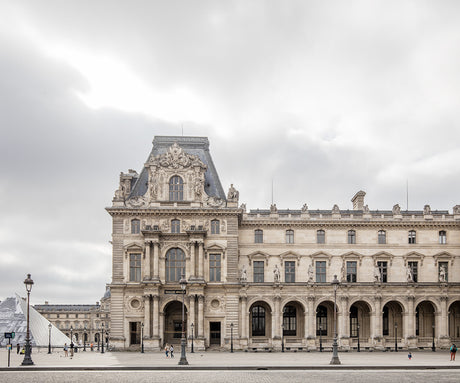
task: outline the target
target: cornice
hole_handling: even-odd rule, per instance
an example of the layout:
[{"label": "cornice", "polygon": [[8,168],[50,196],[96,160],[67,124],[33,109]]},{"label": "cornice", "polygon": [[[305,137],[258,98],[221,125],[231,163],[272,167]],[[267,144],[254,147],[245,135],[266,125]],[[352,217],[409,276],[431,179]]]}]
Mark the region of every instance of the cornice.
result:
[{"label": "cornice", "polygon": [[179,207],[175,208],[170,207],[166,208],[139,208],[117,207],[106,207],[106,211],[112,216],[134,216],[132,215],[141,216],[164,216],[168,215],[187,216],[208,216],[212,215],[217,216],[238,216],[242,215],[242,209],[224,208],[183,208]]}]

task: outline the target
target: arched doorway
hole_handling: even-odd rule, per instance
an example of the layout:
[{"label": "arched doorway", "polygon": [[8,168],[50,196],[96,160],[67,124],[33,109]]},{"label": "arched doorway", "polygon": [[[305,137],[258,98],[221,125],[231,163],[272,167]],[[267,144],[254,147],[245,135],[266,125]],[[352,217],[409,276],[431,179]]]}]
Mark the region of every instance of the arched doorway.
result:
[{"label": "arched doorway", "polygon": [[319,304],[316,309],[316,331],[317,345],[318,349],[321,341],[324,348],[328,342],[327,347],[332,346],[332,340],[334,336],[334,302],[329,301],[324,301]]},{"label": "arched doorway", "polygon": [[449,312],[448,332],[451,342],[458,344],[460,343],[460,301],[454,301],[449,307],[448,314]]},{"label": "arched doorway", "polygon": [[395,301],[390,301],[385,304],[382,311],[382,332],[384,347],[388,348],[392,348],[394,344],[400,343],[398,338],[402,338],[404,325],[403,320],[403,307],[399,302]]},{"label": "arched doorway", "polygon": [[435,327],[435,307],[432,302],[428,301],[423,301],[418,304],[416,308],[416,334],[418,342],[418,347],[428,348],[432,346],[432,340],[434,335]]},{"label": "arched doorway", "polygon": [[269,340],[272,336],[272,315],[270,307],[267,303],[262,301],[258,301],[251,305],[250,309],[249,318],[250,323],[249,327],[250,331],[250,335],[252,343],[263,343],[268,344]]},{"label": "arched doorway", "polygon": [[[164,318],[165,322],[164,329],[164,335],[163,339],[165,344],[175,344],[179,345],[180,343],[182,331],[182,302],[176,301],[172,301],[165,307],[164,312]],[[184,310],[184,328],[185,334],[187,331],[187,308],[185,305]],[[187,333],[186,336],[187,339]]]},{"label": "arched doorway", "polygon": [[291,301],[284,306],[282,312],[283,317],[282,320],[282,329],[285,343],[287,348],[297,346],[298,347],[302,345],[302,339],[304,336],[304,310],[301,304],[295,301]]},{"label": "arched doorway", "polygon": [[357,348],[358,342],[359,339],[360,347],[369,347],[370,335],[371,331],[370,326],[370,319],[371,309],[368,303],[363,301],[357,301],[350,306],[349,317],[349,331],[351,342],[350,346],[353,348]]}]

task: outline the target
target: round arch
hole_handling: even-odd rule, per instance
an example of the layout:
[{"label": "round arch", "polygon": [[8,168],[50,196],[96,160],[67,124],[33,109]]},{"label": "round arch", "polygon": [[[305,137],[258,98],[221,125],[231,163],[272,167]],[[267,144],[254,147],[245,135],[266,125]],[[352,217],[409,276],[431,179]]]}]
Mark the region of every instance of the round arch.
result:
[{"label": "round arch", "polygon": [[425,342],[430,343],[431,339],[433,336],[434,328],[436,321],[436,316],[437,308],[436,304],[432,301],[427,299],[422,299],[415,305],[415,310],[416,334],[419,338],[419,342]]},{"label": "round arch", "polygon": [[282,322],[281,320],[283,335],[287,337],[303,337],[305,329],[305,308],[303,304],[299,300],[296,299],[286,300],[281,306]]},{"label": "round arch", "polygon": [[383,307],[390,302],[394,302],[398,304],[401,307],[402,313],[407,313],[408,311],[408,309],[407,304],[402,301],[399,300],[394,298],[395,297],[390,297],[383,300],[382,299],[381,307],[383,311]]},{"label": "round arch", "polygon": [[[170,300],[167,304],[163,305],[163,315],[164,323],[163,327],[164,331],[163,337],[164,343],[169,344],[180,344],[181,337],[182,333],[182,300]],[[187,334],[187,319],[188,309],[184,302],[184,330]]]},{"label": "round arch", "polygon": [[452,300],[448,306],[448,335],[453,343],[460,344],[460,300]]},{"label": "round arch", "polygon": [[348,303],[348,311],[350,311],[350,309],[355,303],[360,302],[361,302],[361,304],[366,306],[369,312],[375,312],[375,306],[371,301],[366,298],[358,297],[351,299]]},{"label": "round arch", "polygon": [[253,304],[258,302],[262,302],[266,304],[269,308],[271,313],[275,312],[274,311],[274,309],[273,302],[271,302],[265,298],[259,297],[254,297],[247,302],[248,312],[246,313],[250,313],[250,309]]}]

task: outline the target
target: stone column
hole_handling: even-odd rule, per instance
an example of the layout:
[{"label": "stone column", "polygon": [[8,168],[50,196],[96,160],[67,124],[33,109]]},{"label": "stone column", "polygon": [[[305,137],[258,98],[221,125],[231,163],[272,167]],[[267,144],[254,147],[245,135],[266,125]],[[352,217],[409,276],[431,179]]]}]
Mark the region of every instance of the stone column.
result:
[{"label": "stone column", "polygon": [[153,278],[154,280],[158,280],[160,279],[159,270],[159,243],[157,242],[153,242],[154,251],[153,264]]},{"label": "stone column", "polygon": [[145,253],[144,272],[144,280],[150,280],[151,278],[151,274],[150,272],[151,268],[150,249],[151,241],[145,241]]},{"label": "stone column", "polygon": [[149,338],[151,337],[150,318],[150,295],[148,294],[143,295],[144,301],[144,338]]},{"label": "stone column", "polygon": [[198,299],[198,338],[204,338],[204,296],[199,294]]},{"label": "stone column", "polygon": [[447,303],[448,297],[446,296],[441,296],[441,314],[440,318],[438,317],[437,319],[440,319],[440,323],[436,325],[436,336],[438,339],[443,338],[447,338],[448,336],[448,310]]},{"label": "stone column", "polygon": [[382,317],[381,296],[376,296],[374,300],[375,307],[375,311],[372,313],[371,330],[371,337],[372,339],[376,338],[380,338],[383,336],[382,327]]},{"label": "stone column", "polygon": [[192,241],[190,243],[190,275],[189,279],[195,279],[196,277],[196,271],[195,252],[195,243],[196,242]]},{"label": "stone column", "polygon": [[[195,317],[196,319],[195,312],[195,294],[191,294],[190,296],[189,294],[189,307],[190,315],[189,313],[190,322],[194,324],[195,329],[196,329],[197,323],[195,323]],[[196,331],[194,329],[194,338],[196,337],[195,335]]]},{"label": "stone column", "polygon": [[204,272],[203,274],[204,267],[203,246],[204,245],[203,242],[199,242],[198,245],[198,278],[200,279],[204,279]]},{"label": "stone column", "polygon": [[408,301],[407,299],[408,304],[407,321],[406,319],[407,324],[406,337],[415,337],[415,318],[414,303],[415,297],[413,296],[408,296]]},{"label": "stone column", "polygon": [[248,320],[246,312],[247,312],[247,297],[243,296],[240,296],[241,308],[241,337],[244,338],[248,338],[248,333],[247,328],[248,324]]},{"label": "stone column", "polygon": [[308,299],[308,306],[307,319],[305,329],[305,337],[310,338],[315,338],[316,336],[316,324],[315,326],[316,312],[314,306],[315,299],[313,296],[309,296]]},{"label": "stone column", "polygon": [[153,295],[153,329],[152,334],[153,332],[153,337],[159,337],[159,296],[157,295]]},{"label": "stone column", "polygon": [[340,318],[338,321],[338,337],[339,339],[343,337],[349,338],[350,337],[349,330],[350,326],[349,319],[350,315],[348,305],[348,297],[344,296],[341,296],[339,302],[338,301],[338,306],[340,309],[340,314],[338,314],[338,318]]},{"label": "stone column", "polygon": [[280,321],[282,321],[282,314],[280,311],[280,300],[281,300],[280,296],[275,296],[274,303],[274,312],[272,316],[272,333],[270,337],[270,338],[275,339],[280,339],[281,337],[281,325]]},{"label": "stone column", "polygon": [[164,314],[165,313],[161,312],[159,314],[159,324],[160,342],[160,347],[163,347],[165,342],[165,333],[164,335],[165,328],[164,324],[165,326],[164,320],[165,322]]}]

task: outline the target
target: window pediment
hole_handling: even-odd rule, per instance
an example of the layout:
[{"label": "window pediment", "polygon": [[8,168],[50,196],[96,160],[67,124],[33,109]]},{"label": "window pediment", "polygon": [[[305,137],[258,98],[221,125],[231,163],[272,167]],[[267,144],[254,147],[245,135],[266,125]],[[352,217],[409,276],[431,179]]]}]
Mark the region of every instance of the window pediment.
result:
[{"label": "window pediment", "polygon": [[135,253],[135,252],[144,254],[144,247],[138,243],[133,242],[128,244],[123,247],[125,256],[125,258],[127,258],[129,253]]},{"label": "window pediment", "polygon": [[407,267],[408,262],[413,261],[420,261],[420,264],[422,267],[425,256],[425,255],[422,254],[414,251],[403,256],[404,264]]},{"label": "window pediment", "polygon": [[378,261],[389,261],[389,265],[392,266],[394,255],[383,251],[378,253],[377,253],[372,256],[373,260],[374,260],[374,264]]},{"label": "window pediment", "polygon": [[354,260],[358,260],[359,262],[359,266],[363,265],[362,264],[363,255],[356,252],[351,251],[346,253],[341,256],[343,262]]},{"label": "window pediment", "polygon": [[311,256],[313,260],[322,260],[326,259],[328,262],[328,266],[330,266],[331,265],[332,255],[325,252],[317,252],[311,255]]},{"label": "window pediment", "polygon": [[454,264],[454,257],[451,253],[445,252],[440,252],[440,253],[433,255],[435,267],[436,266],[437,266],[439,261],[445,261],[450,262],[451,266]]},{"label": "window pediment", "polygon": [[255,252],[248,255],[247,256],[249,260],[249,265],[252,265],[252,262],[255,260],[263,260],[265,261],[265,265],[268,266],[268,262],[270,255],[266,253],[262,252]]},{"label": "window pediment", "polygon": [[297,266],[299,266],[301,255],[295,252],[289,251],[286,252],[281,254],[280,257],[281,261],[284,262],[284,260],[290,260],[295,259],[296,261]]},{"label": "window pediment", "polygon": [[224,260],[225,258],[227,248],[226,245],[216,242],[209,242],[205,248],[205,257],[207,258],[208,253],[215,252],[217,252],[222,253]]}]

